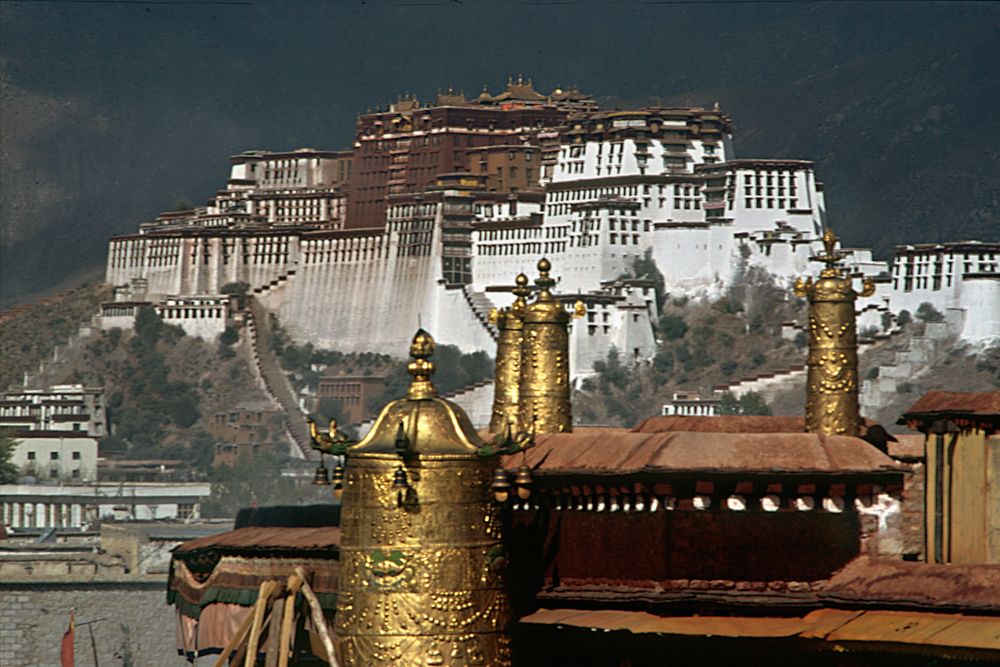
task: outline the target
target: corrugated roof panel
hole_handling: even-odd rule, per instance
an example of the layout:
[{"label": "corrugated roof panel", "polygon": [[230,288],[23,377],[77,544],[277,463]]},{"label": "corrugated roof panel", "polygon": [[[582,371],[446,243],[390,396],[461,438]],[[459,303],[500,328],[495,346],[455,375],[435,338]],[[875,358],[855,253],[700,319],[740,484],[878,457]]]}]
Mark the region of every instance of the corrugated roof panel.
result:
[{"label": "corrugated roof panel", "polygon": [[845,436],[824,436],[806,433],[735,433],[674,431],[670,432],[633,433],[616,430],[588,429],[580,432],[539,435],[534,448],[528,450],[523,460],[522,454],[506,457],[505,466],[515,469],[524,460],[541,474],[602,474],[623,475],[647,472],[697,472],[766,473],[779,471],[832,473],[898,471],[903,470],[896,462],[862,439]]},{"label": "corrugated roof panel", "polygon": [[322,527],[247,527],[184,542],[174,549],[174,553],[180,555],[204,549],[247,549],[256,551],[279,550],[283,551],[300,550],[304,551],[338,549],[340,540],[340,528],[329,526]]},{"label": "corrugated roof panel", "polygon": [[823,609],[819,609],[808,614],[805,618],[808,628],[799,634],[802,638],[823,639],[829,634],[845,624],[863,614],[861,610]]},{"label": "corrugated roof panel", "polygon": [[558,625],[649,634],[730,637],[798,637],[836,642],[890,643],[963,648],[1000,651],[1000,618],[912,612],[825,609],[812,612],[805,617],[768,617],[658,616],[643,612],[607,610],[542,609],[520,619],[521,624]]},{"label": "corrugated roof panel", "polygon": [[926,643],[944,646],[975,648],[985,648],[1000,651],[1000,618],[978,617],[966,617],[931,637]]},{"label": "corrugated roof panel", "polygon": [[662,617],[647,613],[615,610],[588,611],[562,614],[571,610],[540,610],[519,620],[523,623],[557,625],[627,631],[635,633],[668,634],[734,637],[791,637],[807,629],[807,622],[801,618],[718,617],[708,616]]},{"label": "corrugated roof panel", "polygon": [[895,611],[869,611],[850,621],[828,635],[827,641],[840,641],[885,642],[987,649],[1000,649],[1000,618],[978,617],[969,617],[961,615],[932,614]]},{"label": "corrugated roof panel", "polygon": [[929,414],[942,412],[990,416],[1000,416],[1000,391],[978,392],[950,392],[934,390],[926,393],[905,412],[904,418],[914,415]]}]

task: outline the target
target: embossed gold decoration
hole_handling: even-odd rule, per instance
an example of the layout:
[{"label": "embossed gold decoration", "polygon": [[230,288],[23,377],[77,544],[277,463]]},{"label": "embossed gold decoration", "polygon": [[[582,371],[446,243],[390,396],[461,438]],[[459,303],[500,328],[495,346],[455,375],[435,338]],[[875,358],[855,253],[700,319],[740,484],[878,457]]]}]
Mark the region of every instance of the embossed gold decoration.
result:
[{"label": "embossed gold decoration", "polygon": [[500,433],[517,427],[521,368],[521,350],[523,339],[523,318],[527,304],[526,298],[531,294],[527,276],[522,273],[515,278],[516,285],[512,291],[516,298],[509,308],[491,311],[490,319],[499,329],[494,380],[494,399],[491,419],[489,427],[492,433]]},{"label": "embossed gold decoration", "polygon": [[568,336],[569,314],[564,307],[550,292],[556,281],[550,277],[551,263],[544,258],[538,262],[539,278],[534,281],[539,289],[536,299],[524,309],[518,418],[518,430],[534,433],[572,432],[569,377]]},{"label": "embossed gold decoration", "polygon": [[406,665],[510,665],[510,650],[506,627],[512,618],[504,583],[506,561],[501,542],[500,507],[492,501],[491,481],[499,461],[498,452],[515,445],[506,441],[493,447],[481,440],[463,410],[437,395],[430,378],[435,366],[430,360],[435,341],[422,330],[413,339],[409,369],[414,378],[407,396],[385,406],[367,437],[347,447],[341,526],[340,575],[336,627],[344,666]]},{"label": "embossed gold decoration", "polygon": [[794,288],[795,294],[809,299],[809,342],[806,411],[806,431],[826,434],[859,435],[861,422],[858,400],[858,368],[855,301],[858,296],[869,296],[874,293],[874,284],[869,280],[864,280],[861,292],[854,291],[850,277],[846,277],[837,264],[846,254],[835,250],[837,239],[828,227],[823,236],[825,252],[811,259],[826,263],[818,280],[798,278]]}]

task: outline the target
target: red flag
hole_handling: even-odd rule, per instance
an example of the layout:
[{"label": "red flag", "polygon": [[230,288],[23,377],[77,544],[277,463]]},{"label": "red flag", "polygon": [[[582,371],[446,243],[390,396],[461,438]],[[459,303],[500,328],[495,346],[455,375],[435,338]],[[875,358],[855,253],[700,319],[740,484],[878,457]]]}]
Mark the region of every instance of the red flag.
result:
[{"label": "red flag", "polygon": [[69,627],[62,637],[60,657],[61,655],[61,667],[74,667],[75,662],[74,651],[75,623],[73,610],[70,614]]}]

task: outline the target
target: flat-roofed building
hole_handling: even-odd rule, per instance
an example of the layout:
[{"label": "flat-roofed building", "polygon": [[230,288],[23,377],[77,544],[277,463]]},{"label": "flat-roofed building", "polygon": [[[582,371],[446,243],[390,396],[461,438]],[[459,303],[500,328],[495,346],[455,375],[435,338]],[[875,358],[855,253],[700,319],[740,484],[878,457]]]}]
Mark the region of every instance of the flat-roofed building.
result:
[{"label": "flat-roofed building", "polygon": [[380,396],[385,388],[385,378],[377,376],[339,375],[330,375],[320,378],[317,390],[317,397],[320,401],[327,400],[335,402],[339,407],[341,416],[349,423],[354,424],[362,422],[369,414],[367,406],[372,398]]}]

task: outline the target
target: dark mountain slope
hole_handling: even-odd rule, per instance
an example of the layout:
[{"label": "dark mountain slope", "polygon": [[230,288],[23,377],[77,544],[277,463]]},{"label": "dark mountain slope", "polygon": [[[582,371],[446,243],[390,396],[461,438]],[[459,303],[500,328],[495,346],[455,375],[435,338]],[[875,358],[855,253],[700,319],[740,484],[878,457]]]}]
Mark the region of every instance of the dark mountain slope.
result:
[{"label": "dark mountain slope", "polygon": [[717,4],[625,3],[512,4],[468,1],[462,3],[278,3],[234,4],[2,3],[0,54],[0,304],[22,300],[103,261],[108,235],[127,232],[180,198],[202,202],[225,181],[228,155],[247,149],[332,148],[350,145],[356,113],[410,90],[426,99],[448,84],[474,95],[486,80],[495,92],[509,74],[525,73],[542,89],[574,83],[598,97],[720,104],[735,117],[738,156],[814,158],[827,188],[831,219],[849,244],[875,244],[883,253],[897,242],[969,237],[1000,238],[1000,129],[995,121],[1000,95],[1000,6],[988,3],[833,3]]}]

